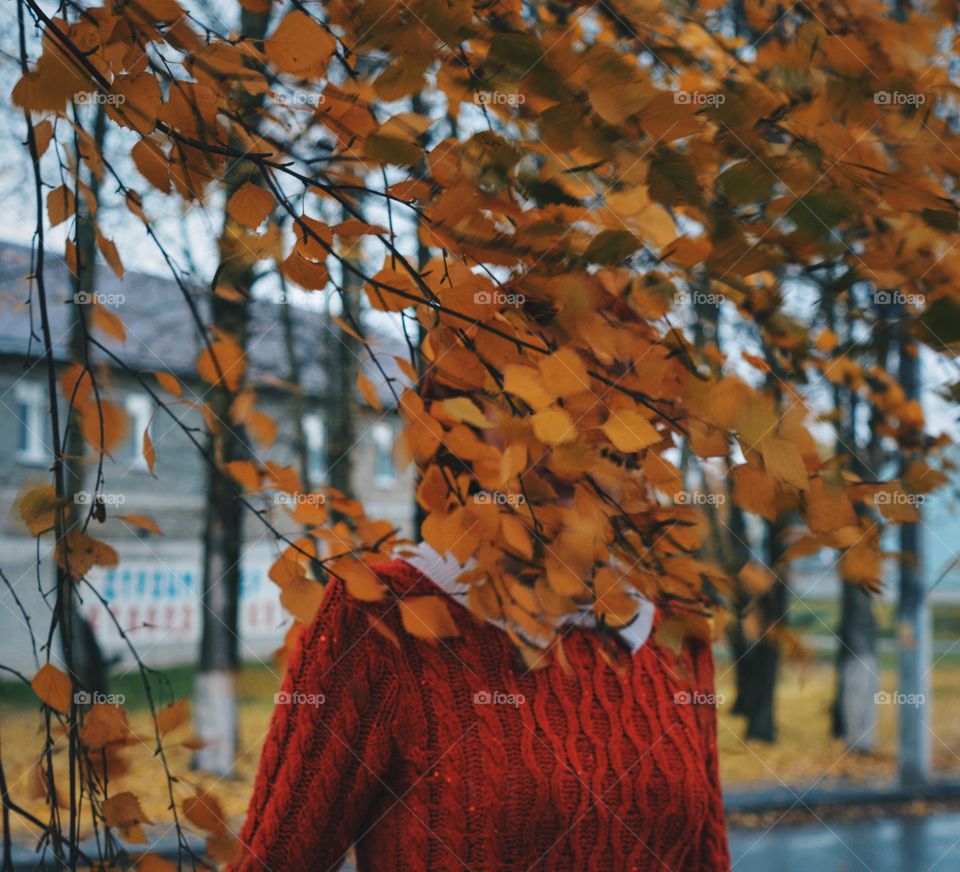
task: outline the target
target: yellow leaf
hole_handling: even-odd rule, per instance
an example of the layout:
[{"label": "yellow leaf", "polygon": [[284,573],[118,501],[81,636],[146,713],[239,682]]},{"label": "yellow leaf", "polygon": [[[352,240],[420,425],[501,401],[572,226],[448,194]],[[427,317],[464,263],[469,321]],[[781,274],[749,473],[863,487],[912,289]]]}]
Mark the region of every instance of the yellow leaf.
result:
[{"label": "yellow leaf", "polygon": [[69,714],[73,692],[72,684],[68,675],[57,667],[50,663],[46,663],[38,670],[31,683],[31,687],[38,698],[51,708],[63,714]]},{"label": "yellow leaf", "polygon": [[369,566],[356,558],[345,557],[331,562],[328,566],[331,574],[344,580],[348,593],[360,601],[378,601],[383,599],[385,589],[377,576]]},{"label": "yellow leaf", "polygon": [[538,440],[547,445],[556,445],[566,443],[576,439],[577,431],[569,414],[564,409],[547,409],[534,414],[530,419],[534,434]]},{"label": "yellow leaf", "polygon": [[765,467],[775,479],[787,483],[804,491],[808,489],[808,475],[801,454],[794,444],[784,439],[767,437],[762,443],[762,454]]},{"label": "yellow leaf", "polygon": [[419,596],[402,599],[399,604],[403,626],[410,634],[420,638],[431,640],[459,636],[459,631],[443,599],[437,596]]},{"label": "yellow leaf", "polygon": [[479,428],[486,428],[490,425],[481,409],[468,397],[463,396],[444,400],[441,407],[456,421],[467,423]]},{"label": "yellow leaf", "polygon": [[503,368],[504,384],[504,390],[518,396],[532,408],[538,410],[546,409],[556,398],[556,394],[546,387],[542,373],[538,370],[531,367],[510,364]]},{"label": "yellow leaf", "polygon": [[540,360],[538,366],[543,378],[543,382],[557,395],[565,397],[574,395],[590,389],[590,380],[586,366],[580,356],[571,348],[564,348],[559,351]]},{"label": "yellow leaf", "polygon": [[618,450],[624,452],[636,452],[646,448],[661,440],[662,436],[644,415],[636,409],[620,409],[613,412],[602,427],[603,431]]},{"label": "yellow leaf", "polygon": [[308,625],[312,623],[322,602],[325,590],[321,584],[302,575],[294,578],[285,585],[280,594],[280,601],[284,608],[299,622]]},{"label": "yellow leaf", "polygon": [[59,503],[53,485],[47,485],[24,492],[19,499],[20,513],[30,532],[34,536],[39,535],[53,528],[55,523],[57,507]]}]

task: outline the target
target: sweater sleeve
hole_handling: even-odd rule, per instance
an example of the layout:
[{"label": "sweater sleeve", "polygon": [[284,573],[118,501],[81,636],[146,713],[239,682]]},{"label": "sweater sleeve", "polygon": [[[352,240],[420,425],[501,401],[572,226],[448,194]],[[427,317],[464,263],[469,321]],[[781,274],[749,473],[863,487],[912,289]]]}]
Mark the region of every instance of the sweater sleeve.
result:
[{"label": "sweater sleeve", "polygon": [[[709,810],[702,829],[697,862],[694,868],[714,872],[728,872],[731,867],[721,786],[719,777],[717,733],[717,705],[704,704],[697,706],[709,795]],[[698,641],[693,643],[695,647],[694,657],[697,686],[705,694],[715,695],[714,664],[710,642]]]},{"label": "sweater sleeve", "polygon": [[371,627],[359,603],[348,596],[340,582],[331,580],[314,623],[303,632],[276,701],[271,727],[265,743],[248,815],[240,835],[241,853],[230,868],[236,872],[303,870],[333,870],[338,868],[352,844],[362,836],[362,824],[375,794],[386,788],[381,778],[388,768],[393,748],[393,721],[397,706],[400,684],[393,651]]}]

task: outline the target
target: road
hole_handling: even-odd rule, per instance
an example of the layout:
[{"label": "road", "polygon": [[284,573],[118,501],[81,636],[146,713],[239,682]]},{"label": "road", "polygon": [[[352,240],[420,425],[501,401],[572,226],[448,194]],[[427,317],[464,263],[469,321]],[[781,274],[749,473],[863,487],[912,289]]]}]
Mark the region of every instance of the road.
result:
[{"label": "road", "polygon": [[761,830],[730,830],[730,842],[734,872],[759,872],[803,870],[810,872],[953,872],[960,869],[960,814],[950,813],[926,817],[897,817],[847,823],[829,822],[798,826],[781,825],[766,833]]}]

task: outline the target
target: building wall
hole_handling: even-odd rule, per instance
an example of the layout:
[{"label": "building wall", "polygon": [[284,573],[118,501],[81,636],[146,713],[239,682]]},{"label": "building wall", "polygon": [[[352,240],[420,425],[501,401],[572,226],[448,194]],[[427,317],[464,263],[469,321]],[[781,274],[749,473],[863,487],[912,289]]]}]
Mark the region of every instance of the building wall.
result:
[{"label": "building wall", "polygon": [[[110,543],[121,555],[117,570],[96,569],[88,576],[150,666],[192,661],[197,655],[201,609],[203,506],[207,465],[184,432],[161,411],[150,426],[156,453],[155,476],[148,472],[138,457],[142,434],[130,435],[128,446],[104,461],[102,493],[107,501],[107,523],[92,522],[87,532]],[[40,449],[35,460],[21,451],[26,416],[19,400],[33,392],[45,397],[45,387],[40,366],[24,374],[22,362],[10,359],[0,364],[0,500],[12,509],[0,517],[0,565],[13,590],[0,582],[0,663],[31,673],[34,667],[29,635],[13,592],[31,616],[38,648],[48,626],[54,576],[51,535],[40,539],[40,570],[38,576],[36,541],[27,534],[15,504],[17,495],[29,487],[49,484],[49,424],[45,409],[41,418],[45,431],[32,437]],[[354,484],[370,516],[388,519],[407,534],[411,528],[413,501],[413,472],[394,463],[395,476],[385,478],[384,444],[395,448],[396,414],[363,409],[359,418],[358,442],[354,454]],[[289,620],[279,605],[277,588],[266,575],[278,552],[271,533],[251,512],[245,519],[241,612],[241,650],[248,659],[264,658],[281,642]],[[278,436],[274,445],[256,456],[281,464],[296,463],[293,445],[294,422],[288,397],[277,391],[259,393],[259,407],[277,420]],[[107,653],[122,662],[131,658],[103,605],[87,590],[83,605]],[[133,379],[114,374],[104,384],[106,398],[125,405],[131,396],[150,399]],[[250,497],[264,512],[265,518],[282,531],[297,534],[298,528],[270,495]],[[163,531],[162,537],[124,524],[114,514],[148,514]],[[201,414],[184,404],[173,408],[186,426],[198,428],[194,435],[204,445]],[[86,487],[92,490],[95,468],[86,469]],[[314,403],[309,411],[322,417],[322,406]],[[202,395],[203,385],[192,388]]]}]

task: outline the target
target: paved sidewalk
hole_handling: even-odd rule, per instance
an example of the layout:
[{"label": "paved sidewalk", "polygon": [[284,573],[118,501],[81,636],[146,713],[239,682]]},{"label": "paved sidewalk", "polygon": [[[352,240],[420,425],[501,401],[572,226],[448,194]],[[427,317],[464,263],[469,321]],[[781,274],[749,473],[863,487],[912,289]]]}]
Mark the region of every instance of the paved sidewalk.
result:
[{"label": "paved sidewalk", "polygon": [[803,870],[810,872],[953,872],[960,869],[960,813],[947,813],[926,817],[892,817],[875,820],[844,823],[827,821],[806,825],[780,825],[766,833],[762,830],[731,829],[729,834],[734,872],[761,872]]}]

